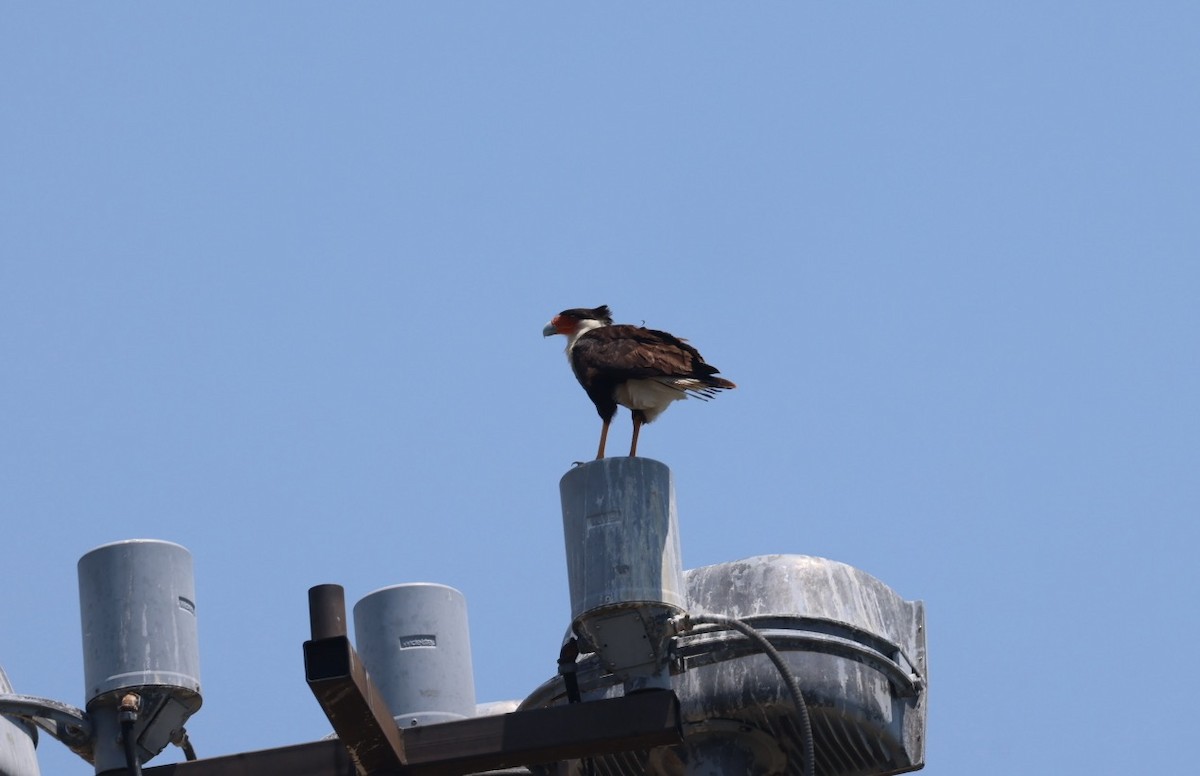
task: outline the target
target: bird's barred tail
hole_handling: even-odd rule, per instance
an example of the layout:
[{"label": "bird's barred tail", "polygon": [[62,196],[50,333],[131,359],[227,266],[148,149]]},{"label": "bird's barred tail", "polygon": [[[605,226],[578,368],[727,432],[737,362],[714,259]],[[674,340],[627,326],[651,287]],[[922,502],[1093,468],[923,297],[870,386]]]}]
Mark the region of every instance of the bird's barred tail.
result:
[{"label": "bird's barred tail", "polygon": [[729,380],[713,376],[694,378],[670,378],[659,380],[662,382],[693,397],[706,401],[716,397],[721,390],[731,389],[737,386]]}]

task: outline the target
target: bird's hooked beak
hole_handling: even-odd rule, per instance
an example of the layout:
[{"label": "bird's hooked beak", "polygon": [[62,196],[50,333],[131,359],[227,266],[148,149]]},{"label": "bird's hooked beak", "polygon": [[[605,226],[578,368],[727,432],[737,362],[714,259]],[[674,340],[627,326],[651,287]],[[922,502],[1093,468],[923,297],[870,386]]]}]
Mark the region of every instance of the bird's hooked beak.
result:
[{"label": "bird's hooked beak", "polygon": [[553,336],[559,334],[565,334],[568,333],[559,327],[563,322],[563,316],[557,315],[543,327],[543,336],[546,337]]}]

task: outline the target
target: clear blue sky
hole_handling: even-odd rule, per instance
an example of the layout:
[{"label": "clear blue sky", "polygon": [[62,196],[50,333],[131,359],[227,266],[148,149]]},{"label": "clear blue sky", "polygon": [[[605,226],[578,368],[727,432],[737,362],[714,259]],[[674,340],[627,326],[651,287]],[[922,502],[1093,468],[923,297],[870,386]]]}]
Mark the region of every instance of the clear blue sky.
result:
[{"label": "clear blue sky", "polygon": [[[600,423],[542,324],[563,307],[609,303],[620,320],[665,328],[689,339],[740,388],[711,403],[680,403],[644,432],[639,451],[673,467],[686,568],[767,553],[817,554],[858,566],[928,607],[931,684],[928,775],[1184,773],[1190,766],[1198,684],[1186,648],[1198,639],[1196,549],[1200,496],[1200,14],[1194,2],[622,4],[163,3],[8,3],[0,7],[0,511],[4,525],[0,660],[19,692],[84,703],[75,563],[92,546],[130,537],[168,538],[195,555],[205,705],[188,727],[202,757],[313,740],[329,730],[302,677],[308,586],[337,581],[352,602],[384,584],[436,580],[467,595],[479,700],[522,698],[551,674],[569,614],[557,482],[573,461],[593,454]],[[89,767],[47,736],[40,747],[45,774],[90,774]],[[628,443],[627,414],[609,437],[617,453]]]}]

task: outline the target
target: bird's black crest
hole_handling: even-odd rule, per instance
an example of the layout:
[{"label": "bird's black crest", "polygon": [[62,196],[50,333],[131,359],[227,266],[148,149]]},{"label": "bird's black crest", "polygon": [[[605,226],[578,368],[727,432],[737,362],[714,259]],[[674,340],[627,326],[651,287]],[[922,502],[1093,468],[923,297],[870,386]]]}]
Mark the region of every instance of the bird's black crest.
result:
[{"label": "bird's black crest", "polygon": [[613,321],[609,307],[606,305],[602,305],[595,308],[574,308],[562,311],[560,315],[579,320],[593,319],[601,321],[606,325],[611,325]]}]

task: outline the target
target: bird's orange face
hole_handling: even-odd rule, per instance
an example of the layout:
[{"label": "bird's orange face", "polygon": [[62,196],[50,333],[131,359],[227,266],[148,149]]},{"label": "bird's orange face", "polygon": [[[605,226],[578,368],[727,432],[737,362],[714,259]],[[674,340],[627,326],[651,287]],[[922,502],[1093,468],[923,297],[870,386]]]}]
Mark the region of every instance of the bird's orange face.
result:
[{"label": "bird's orange face", "polygon": [[579,321],[571,317],[558,314],[552,318],[548,324],[543,328],[543,336],[552,336],[558,334],[569,336],[577,330]]}]

